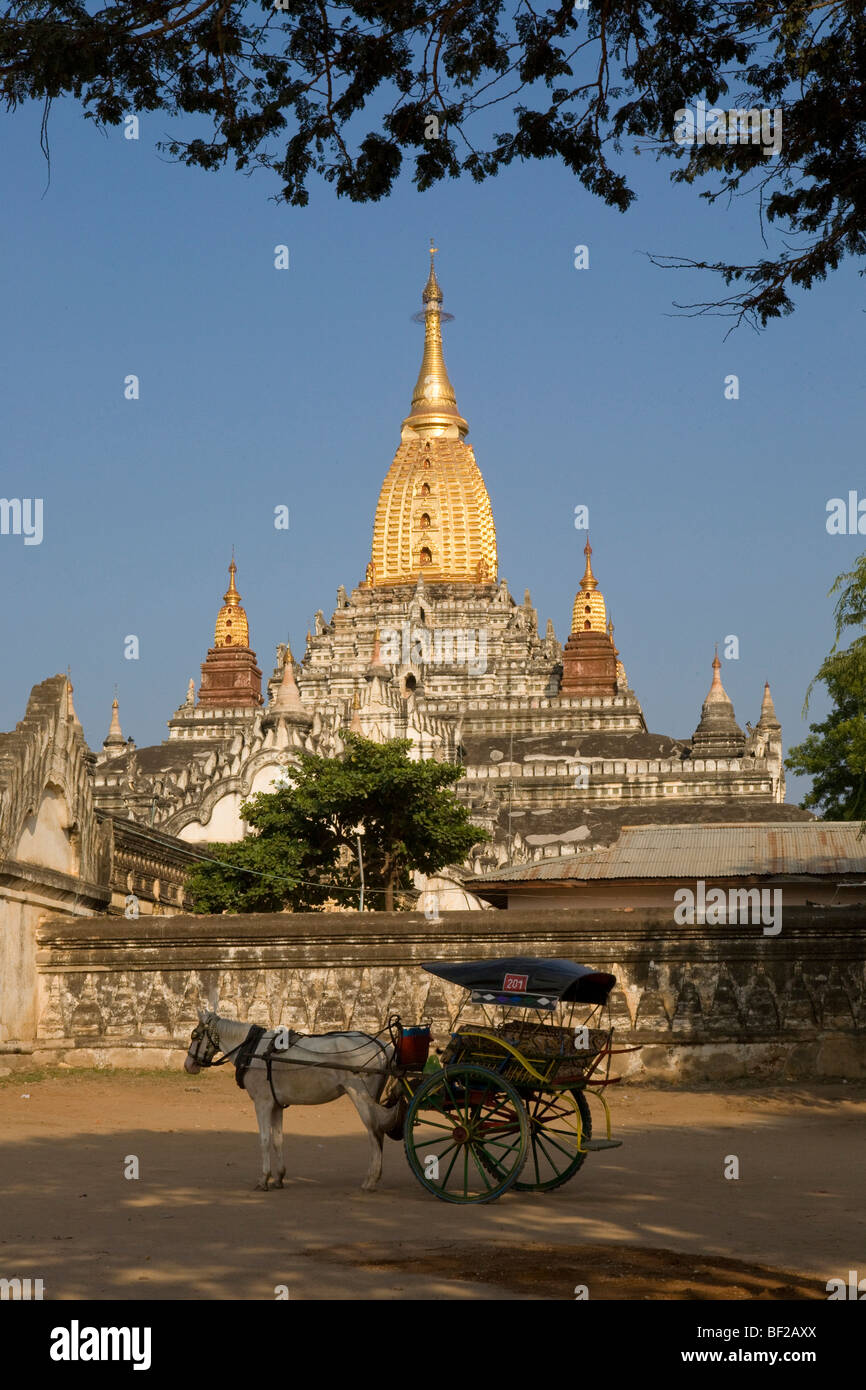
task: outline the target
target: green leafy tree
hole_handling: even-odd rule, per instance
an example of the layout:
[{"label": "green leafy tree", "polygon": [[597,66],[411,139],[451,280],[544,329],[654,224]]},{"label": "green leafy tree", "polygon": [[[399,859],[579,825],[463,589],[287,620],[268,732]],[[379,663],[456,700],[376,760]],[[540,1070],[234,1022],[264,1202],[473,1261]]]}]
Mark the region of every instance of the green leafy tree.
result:
[{"label": "green leafy tree", "polygon": [[413,869],[429,874],[448,864],[461,862],[474,845],[489,838],[486,831],[470,823],[468,811],[450,789],[464,774],[461,766],[432,760],[410,761],[408,739],[379,744],[347,732],[343,757],[329,758],[305,754],[291,771],[293,785],[256,795],[240,809],[253,832],[241,842],[207,847],[218,861],[197,865],[186,884],[198,912],[310,910],[335,897],[344,902],[346,882],[359,882],[355,826],[364,826],[362,841],[366,886],[373,906],[393,911],[396,891],[410,888]]},{"label": "green leafy tree", "polygon": [[[757,324],[791,311],[793,288],[809,289],[849,256],[861,257],[866,247],[866,14],[861,0],[593,0],[534,8],[529,0],[123,0],[0,0],[0,95],[10,109],[34,98],[43,104],[43,149],[52,100],[69,96],[97,124],[119,125],[127,113],[155,112],[178,119],[177,131],[161,148],[199,168],[269,169],[279,178],[282,198],[297,207],[308,203],[310,177],[319,175],[354,202],[387,197],[407,159],[419,190],[460,175],[481,182],[516,161],[558,159],[592,193],[624,212],[635,197],[616,161],[625,139],[674,162],[671,178],[691,184],[707,180],[702,196],[726,209],[731,198],[749,194],[766,253],[750,264],[663,257],[660,263],[715,272],[736,289],[729,297],[689,307],[696,312],[728,312]],[[770,159],[760,143],[677,143],[677,113],[700,100],[722,110],[784,109],[783,147]],[[768,251],[762,234],[769,223],[780,233],[778,254]]]},{"label": "green leafy tree", "polygon": [[807,808],[818,808],[824,819],[854,820],[866,816],[866,635],[859,636],[845,649],[838,648],[846,628],[866,626],[866,554],[857,560],[854,570],[839,575],[830,592],[839,594],[835,610],[835,643],[807,693],[806,707],[816,681],[825,685],[833,703],[832,711],[823,722],[811,725],[809,735],[802,743],[790,749],[785,765],[789,770],[812,777],[814,785],[801,804]]}]

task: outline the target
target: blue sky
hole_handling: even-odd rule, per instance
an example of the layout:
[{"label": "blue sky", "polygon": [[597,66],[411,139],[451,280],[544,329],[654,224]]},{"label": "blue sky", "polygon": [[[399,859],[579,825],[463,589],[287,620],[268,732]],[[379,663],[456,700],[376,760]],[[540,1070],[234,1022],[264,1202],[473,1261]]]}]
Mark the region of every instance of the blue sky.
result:
[{"label": "blue sky", "polygon": [[[555,164],[515,167],[484,185],[453,181],[421,196],[406,179],[387,203],[355,207],[316,183],[306,210],[277,205],[271,176],[189,171],[155,152],[167,122],[145,114],[138,142],[98,132],[69,105],[57,104],[51,119],[51,182],[38,146],[39,112],[30,107],[5,120],[1,243],[5,312],[2,496],[44,499],[43,544],[0,535],[5,659],[0,670],[0,728],[14,727],[33,683],[71,666],[78,712],[92,747],[102,744],[116,682],[124,731],[141,745],[158,741],[210,645],[233,543],[254,647],[266,676],[287,633],[298,656],[317,607],[330,616],[339,583],[350,589],[364,576],[378,491],[396,448],[420,361],[423,330],[411,322],[426,275],[428,238],[435,236],[445,307],[457,317],[446,329],[447,364],[494,507],[501,571],[519,602],[525,588],[564,642],[586,537],[572,525],[576,504],[589,505],[594,567],[616,626],[616,640],[651,729],[682,737],[693,732],[710,680],[714,642],[738,635],[741,655],[722,669],[740,723],[758,718],[763,681],[770,679],[787,745],[803,737],[803,694],[832,641],[830,583],[863,549],[860,537],[826,534],[826,500],[866,488],[862,460],[864,319],[861,282],[850,265],[800,300],[797,313],[759,335],[721,319],[678,315],[671,302],[717,297],[715,281],[654,267],[643,252],[753,260],[760,252],[752,203],[710,209],[650,157],[625,159],[639,199],[626,216],[607,209]],[[274,270],[274,246],[289,245],[290,270]],[[740,400],[724,400],[724,376],[739,375]],[[273,529],[274,506],[290,507],[290,530]],[[589,245],[590,269],[574,270],[575,245]],[[140,660],[124,660],[125,635],[139,636]],[[140,377],[140,400],[124,400],[124,378]],[[819,694],[810,719],[827,710]]]}]

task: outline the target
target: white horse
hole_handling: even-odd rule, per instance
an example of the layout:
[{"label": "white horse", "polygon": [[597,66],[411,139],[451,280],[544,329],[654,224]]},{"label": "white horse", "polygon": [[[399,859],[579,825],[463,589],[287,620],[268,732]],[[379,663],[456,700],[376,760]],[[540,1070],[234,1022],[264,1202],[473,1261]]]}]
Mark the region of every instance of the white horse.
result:
[{"label": "white horse", "polygon": [[[391,1042],[385,1043],[357,1031],[303,1036],[279,1029],[264,1032],[258,1040],[241,1083],[255,1104],[262,1154],[262,1175],[255,1187],[267,1191],[272,1178],[274,1187],[282,1187],[285,1174],[282,1139],[282,1109],[291,1104],[309,1105],[327,1103],[346,1093],[352,1101],[370,1136],[371,1162],[361,1188],[374,1191],[382,1175],[383,1134],[397,1127],[402,1116],[402,1105],[379,1105],[395,1048]],[[235,1065],[251,1027],[249,1023],[219,1017],[215,1012],[197,1012],[200,1022],[193,1032],[184,1067],[190,1075],[225,1060]],[[272,1052],[271,1082],[264,1054]],[[213,1058],[221,1051],[225,1056],[215,1063]]]}]

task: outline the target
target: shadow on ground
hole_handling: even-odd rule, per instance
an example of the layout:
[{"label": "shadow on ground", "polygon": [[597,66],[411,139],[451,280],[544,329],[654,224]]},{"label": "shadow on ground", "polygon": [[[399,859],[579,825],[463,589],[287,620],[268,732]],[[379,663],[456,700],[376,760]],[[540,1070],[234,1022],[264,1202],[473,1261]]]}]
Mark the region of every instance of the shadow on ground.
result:
[{"label": "shadow on ground", "polygon": [[[258,1146],[251,1104],[226,1075],[169,1083],[115,1076],[3,1086],[0,1096],[0,1185],[0,1277],[43,1278],[48,1299],[273,1299],[282,1285],[293,1299],[574,1299],[576,1286],[587,1285],[590,1299],[826,1299],[825,1280],[855,1267],[854,1251],[863,1247],[859,1176],[866,1163],[864,1105],[800,1095],[771,1110],[758,1098],[631,1090],[614,1109],[624,1148],[592,1156],[573,1182],[552,1194],[510,1193],[491,1205],[458,1207],[438,1202],[421,1188],[406,1165],[401,1145],[386,1142],[384,1183],[375,1195],[359,1191],[367,1160],[367,1140],[349,1102],[287,1113],[287,1186],[278,1192],[256,1192]],[[723,1163],[733,1153],[740,1159],[741,1179],[727,1182]],[[139,1161],[139,1179],[124,1178],[131,1155]]]}]

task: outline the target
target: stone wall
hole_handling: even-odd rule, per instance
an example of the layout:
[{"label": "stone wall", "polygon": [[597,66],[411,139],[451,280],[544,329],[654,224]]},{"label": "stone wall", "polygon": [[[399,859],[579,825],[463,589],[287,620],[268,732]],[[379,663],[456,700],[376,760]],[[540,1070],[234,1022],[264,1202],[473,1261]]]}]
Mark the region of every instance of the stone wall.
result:
[{"label": "stone wall", "polygon": [[[617,1058],[618,1070],[636,1079],[719,1080],[745,1076],[770,1079],[866,1077],[866,939],[863,908],[791,907],[779,937],[763,936],[761,926],[672,927],[669,912],[577,909],[548,912],[539,918],[513,912],[453,913],[434,923],[417,914],[285,914],[213,917],[55,918],[42,924],[38,934],[38,1026],[35,1037],[19,1039],[18,1050],[34,1061],[94,1065],[179,1065],[200,1006],[214,1005],[224,1014],[272,1026],[282,1023],[309,1033],[354,1027],[375,1033],[395,1009],[408,1024],[430,1016],[440,1043],[453,1025],[464,995],[418,968],[423,961],[521,955],[571,958],[615,974],[619,982],[611,998],[611,1016],[622,1044],[640,1043],[642,1050]],[[463,1021],[480,1016],[471,1007],[462,1014]]]},{"label": "stone wall", "polygon": [[90,755],[73,705],[71,684],[60,674],[32,688],[24,719],[10,733],[0,733],[0,1045],[35,1037],[37,1022],[36,934],[39,923],[52,913],[81,916],[123,910],[130,892],[136,896],[135,910],[170,912],[184,906],[184,882],[193,863],[206,856],[157,831],[119,817],[99,815],[94,804]]},{"label": "stone wall", "polygon": [[24,717],[12,732],[0,734],[0,1041],[33,1035],[37,1021],[36,929],[48,911],[78,914],[105,911],[110,901],[111,830],[98,823],[94,811],[88,767],[88,750],[74,710],[71,687],[66,676],[58,675],[33,687]]}]

